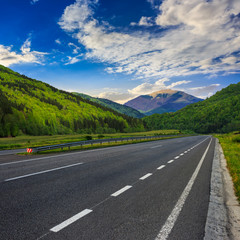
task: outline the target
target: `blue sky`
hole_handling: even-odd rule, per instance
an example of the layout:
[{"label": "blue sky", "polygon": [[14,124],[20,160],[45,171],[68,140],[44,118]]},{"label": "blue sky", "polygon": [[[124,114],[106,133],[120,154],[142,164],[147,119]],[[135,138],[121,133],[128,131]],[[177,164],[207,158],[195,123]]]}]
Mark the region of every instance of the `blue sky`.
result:
[{"label": "blue sky", "polygon": [[119,1],[113,0],[10,0],[1,2],[0,15],[0,64],[33,78],[46,82],[58,88],[70,91],[76,91],[113,100],[122,103],[137,96],[168,88],[182,90],[193,95],[204,98],[229,85],[240,81],[240,0],[163,0],[123,0]]}]

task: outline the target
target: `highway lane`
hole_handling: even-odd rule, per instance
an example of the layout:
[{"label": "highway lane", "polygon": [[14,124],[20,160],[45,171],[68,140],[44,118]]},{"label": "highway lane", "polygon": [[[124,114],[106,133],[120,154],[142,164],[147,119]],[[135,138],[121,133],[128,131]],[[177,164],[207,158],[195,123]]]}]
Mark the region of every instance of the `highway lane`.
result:
[{"label": "highway lane", "polygon": [[[7,159],[0,162],[1,223],[0,239],[54,239],[155,239],[177,202],[208,146],[210,138],[205,136],[183,138],[151,142],[76,153],[45,157],[35,157],[29,161],[22,159],[8,161]],[[199,239],[203,236],[208,204],[210,177],[214,140],[209,147],[192,189],[170,234],[168,239]]]},{"label": "highway lane", "polygon": [[[156,148],[161,148],[162,155],[164,155],[166,149],[166,154],[177,154],[185,144],[182,138],[177,139],[173,139],[143,143],[131,145],[127,145],[123,146],[92,150],[79,152],[75,152],[66,154],[60,154],[51,156],[8,156],[0,157],[0,172],[1,170],[0,182],[6,178],[15,176],[22,175],[34,172],[43,171],[48,169],[55,168],[76,163],[80,161],[85,162],[101,160],[113,159],[115,155],[118,156],[122,156],[123,152],[129,154],[133,153],[141,156],[141,152],[148,157],[149,152],[154,155],[158,151],[152,151]],[[184,138],[185,142],[193,145],[196,141],[197,137],[192,137],[188,138]],[[168,144],[172,146],[170,152]],[[164,145],[165,141],[167,145]]]},{"label": "highway lane", "polygon": [[26,147],[25,149],[21,149],[9,150],[1,150],[0,152],[0,156],[10,155],[19,153],[23,153],[26,152]]}]

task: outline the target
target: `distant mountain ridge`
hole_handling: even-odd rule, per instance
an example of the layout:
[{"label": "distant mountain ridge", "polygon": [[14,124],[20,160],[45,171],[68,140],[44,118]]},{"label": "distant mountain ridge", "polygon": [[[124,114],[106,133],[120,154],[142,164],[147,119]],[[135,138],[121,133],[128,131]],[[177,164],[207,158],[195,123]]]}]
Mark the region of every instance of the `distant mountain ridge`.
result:
[{"label": "distant mountain ridge", "polygon": [[155,113],[175,112],[176,111],[190,104],[202,101],[202,99],[193,96],[186,93],[182,91],[179,91],[168,89],[165,90],[157,91],[147,95],[142,95],[125,103],[124,105],[131,107],[137,110],[146,115],[151,115]]},{"label": "distant mountain ridge", "polygon": [[155,114],[143,118],[148,129],[148,130],[169,129],[189,130],[193,131],[197,133],[225,133],[233,131],[240,131],[240,82],[236,84],[232,84],[218,92],[206,100],[189,105],[184,108],[173,113]]},{"label": "distant mountain ridge", "polygon": [[123,105],[107,99],[101,98],[97,98],[81,93],[73,92],[73,94],[75,94],[85,99],[87,99],[93,102],[95,102],[104,106],[112,109],[116,111],[131,117],[138,118],[143,118],[145,115],[139,112],[139,111],[128,106]]}]

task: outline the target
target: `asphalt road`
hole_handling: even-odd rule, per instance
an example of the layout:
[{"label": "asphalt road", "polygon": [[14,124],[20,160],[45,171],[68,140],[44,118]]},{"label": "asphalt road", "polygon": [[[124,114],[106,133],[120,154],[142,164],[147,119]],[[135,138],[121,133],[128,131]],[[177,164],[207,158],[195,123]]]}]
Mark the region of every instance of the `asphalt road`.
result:
[{"label": "asphalt road", "polygon": [[171,239],[186,240],[203,239],[209,200],[210,179],[215,140],[208,136],[196,136],[190,137],[157,141],[130,145],[48,156],[5,156],[0,158],[0,239],[7,240],[30,239],[83,240],[106,240],[110,239],[147,240]]},{"label": "asphalt road", "polygon": [[21,149],[9,150],[1,150],[0,152],[0,156],[10,155],[19,153],[23,153],[27,151],[26,148],[25,149]]}]

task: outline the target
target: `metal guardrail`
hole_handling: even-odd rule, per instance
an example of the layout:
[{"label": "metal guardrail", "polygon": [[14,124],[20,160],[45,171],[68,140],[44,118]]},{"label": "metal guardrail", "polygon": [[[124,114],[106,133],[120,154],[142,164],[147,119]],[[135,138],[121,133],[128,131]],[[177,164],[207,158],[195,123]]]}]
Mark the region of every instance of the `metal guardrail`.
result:
[{"label": "metal guardrail", "polygon": [[44,151],[61,148],[62,149],[67,147],[70,150],[71,147],[78,146],[88,145],[101,144],[108,142],[108,143],[113,142],[118,142],[129,141],[140,140],[155,139],[163,137],[175,136],[177,135],[161,135],[157,136],[149,136],[137,137],[119,138],[103,139],[91,140],[83,141],[67,143],[62,144],[52,145],[40,147],[28,148],[27,151],[30,152],[37,152]]}]

